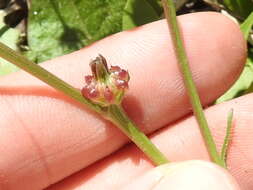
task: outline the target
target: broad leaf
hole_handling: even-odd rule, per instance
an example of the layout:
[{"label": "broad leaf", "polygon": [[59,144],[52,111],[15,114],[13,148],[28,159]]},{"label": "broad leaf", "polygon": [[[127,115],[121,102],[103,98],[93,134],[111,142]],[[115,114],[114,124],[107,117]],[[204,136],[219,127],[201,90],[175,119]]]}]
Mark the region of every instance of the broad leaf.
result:
[{"label": "broad leaf", "polygon": [[[162,14],[162,8],[159,0],[42,0],[32,0],[29,11],[27,39],[30,50],[25,53],[29,58],[36,62],[40,62],[62,55],[72,52],[90,44],[95,41],[117,32],[147,23],[159,19]],[[175,0],[176,5],[186,2],[188,0]]]},{"label": "broad leaf", "polygon": [[31,0],[31,8],[29,12],[28,29],[28,42],[30,49],[30,55],[35,58],[35,61],[40,62],[47,60],[51,58],[72,52],[108,35],[121,31],[122,25],[122,15],[126,0],[42,0]]},{"label": "broad leaf", "polygon": [[146,0],[127,0],[126,7],[125,5],[122,21],[122,29],[125,30],[133,28],[159,19],[158,13],[156,11]]}]

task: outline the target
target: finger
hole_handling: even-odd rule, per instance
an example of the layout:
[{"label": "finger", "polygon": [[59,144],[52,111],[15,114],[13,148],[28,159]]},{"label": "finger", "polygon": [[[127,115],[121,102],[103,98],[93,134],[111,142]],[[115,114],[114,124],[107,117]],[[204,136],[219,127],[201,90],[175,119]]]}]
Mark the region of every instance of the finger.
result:
[{"label": "finger", "polygon": [[122,189],[125,190],[135,190],[139,189],[152,190],[168,190],[166,189],[175,190],[180,190],[184,189],[193,190],[201,190],[205,189],[212,190],[240,190],[239,186],[230,174],[225,170],[211,163],[202,161],[192,160],[193,161],[188,161],[177,163],[166,164],[158,167],[149,171],[142,176],[138,178]]},{"label": "finger", "polygon": [[[253,130],[252,126],[253,122],[252,112],[253,108],[253,94],[251,94],[228,102],[208,108],[205,112],[214,137],[219,150],[221,149],[225,134],[228,113],[233,107],[234,113],[232,135],[232,141],[229,147],[228,158],[227,162],[229,171],[237,181],[242,189],[247,190],[253,190],[253,142],[252,140]],[[110,156],[96,163],[74,175],[51,187],[47,190],[64,190],[81,189],[85,190],[92,189],[119,189],[148,171],[154,167],[152,165],[147,159],[140,150],[139,150],[133,145],[124,148]],[[198,159],[205,160],[210,160],[201,135],[198,128],[197,123],[194,117],[190,117],[167,127],[155,133],[151,139],[166,156],[172,161],[178,161]]]},{"label": "finger", "polygon": [[[126,142],[126,138],[115,128],[93,113],[82,107],[25,73],[21,72],[1,79],[0,119],[1,133],[1,151],[7,152],[1,160],[1,172],[5,180],[0,181],[4,187],[15,189],[21,185],[30,189],[41,189],[85,167],[118,149]],[[132,31],[128,31],[112,36],[78,52],[47,62],[43,66],[79,89],[83,84],[83,75],[88,72],[88,60],[98,53],[102,53],[113,64],[125,64],[131,75],[130,90],[125,101],[125,105],[132,118],[136,121],[139,126],[147,132],[153,131],[190,112],[188,100],[184,90],[183,85],[176,63],[168,35],[167,27],[165,21],[159,21]],[[242,69],[246,50],[244,42],[238,26],[226,18],[217,14],[209,13],[200,13],[179,17],[187,50],[197,85],[205,105],[211,102],[226,90],[236,78]]]}]

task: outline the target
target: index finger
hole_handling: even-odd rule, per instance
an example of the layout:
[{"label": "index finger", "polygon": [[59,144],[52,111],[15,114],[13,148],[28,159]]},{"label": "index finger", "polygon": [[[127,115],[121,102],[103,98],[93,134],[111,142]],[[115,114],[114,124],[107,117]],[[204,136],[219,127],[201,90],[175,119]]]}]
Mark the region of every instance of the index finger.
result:
[{"label": "index finger", "polygon": [[[20,186],[24,189],[40,189],[52,184],[110,154],[118,149],[128,141],[116,128],[93,113],[73,102],[62,94],[55,91],[38,80],[23,72],[19,72],[1,79],[0,118],[0,151],[5,153],[0,162],[0,176],[4,176],[0,183],[4,188],[15,189]],[[185,115],[191,111],[187,96],[177,67],[166,24],[163,20],[129,31],[123,32],[100,41],[80,51],[46,62],[43,66],[64,80],[79,88],[83,86],[83,76],[89,72],[88,63],[90,59],[100,53],[104,55],[112,65],[121,65],[129,70],[131,76],[130,89],[125,99],[124,104],[130,116],[145,132],[149,133],[166,125]],[[238,27],[233,22],[222,16],[211,13],[199,13],[179,17],[186,47],[195,79],[204,105],[207,105],[219,96],[231,85],[242,70],[246,51],[245,44]]]}]

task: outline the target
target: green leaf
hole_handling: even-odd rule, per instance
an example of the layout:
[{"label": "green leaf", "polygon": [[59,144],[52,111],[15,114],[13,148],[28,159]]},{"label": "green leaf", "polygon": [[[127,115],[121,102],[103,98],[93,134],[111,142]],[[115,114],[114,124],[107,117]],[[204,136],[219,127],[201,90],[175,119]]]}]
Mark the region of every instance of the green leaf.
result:
[{"label": "green leaf", "polygon": [[133,28],[159,19],[159,17],[158,15],[152,6],[145,0],[127,0],[126,7],[125,5],[122,21],[122,29],[125,30]]},{"label": "green leaf", "polygon": [[28,42],[31,52],[33,52],[28,54],[35,56],[35,61],[40,62],[50,59],[54,57],[69,53],[79,49],[93,42],[111,34],[121,31],[122,27],[122,15],[126,0],[43,0],[45,1],[37,0],[31,0],[31,7],[29,11],[28,28]]},{"label": "green leaf", "polygon": [[163,9],[161,3],[161,1],[159,0],[146,0],[153,8],[160,17],[163,12]]},{"label": "green leaf", "polygon": [[223,95],[218,99],[217,98],[216,103],[220,103],[226,101],[227,101],[245,94],[250,92],[249,90],[253,83],[253,56],[251,55],[250,55],[247,60],[245,67],[239,78],[231,88]]},{"label": "green leaf", "polygon": [[247,40],[249,36],[251,29],[252,31],[253,21],[253,10],[246,20],[242,23],[240,29],[241,27],[241,30],[243,33],[245,40]]},{"label": "green leaf", "polygon": [[[28,21],[28,29],[27,34],[29,51],[24,53],[35,62],[40,62],[62,55],[70,53],[114,33],[120,32],[123,29],[128,29],[132,27],[140,25],[157,20],[162,16],[162,8],[159,0],[95,0],[32,0],[30,5]],[[187,0],[178,0],[176,2],[184,2]]]},{"label": "green leaf", "polygon": [[[247,61],[243,71],[241,74],[241,76],[239,78],[231,88],[223,95],[218,99],[217,98],[216,103],[220,103],[225,101],[233,99],[233,98],[241,96],[248,93],[253,92],[253,52],[252,47],[250,50],[249,48],[249,53]],[[253,11],[248,17],[241,25],[241,30],[243,33],[245,40],[249,39],[248,38],[253,25]]]},{"label": "green leaf", "polygon": [[221,5],[222,4],[234,14],[242,18],[243,19],[247,18],[247,17],[253,10],[253,1],[251,0],[220,0]]},{"label": "green leaf", "polygon": [[[4,43],[4,44],[13,49],[16,50],[18,49],[17,45],[16,45],[18,41],[20,33],[18,30],[6,27],[6,26],[3,21],[3,18],[5,14],[3,11],[0,11],[0,31],[1,33],[0,38],[0,42]],[[2,76],[18,70],[18,69],[16,66],[1,58],[0,59],[0,76]]]}]

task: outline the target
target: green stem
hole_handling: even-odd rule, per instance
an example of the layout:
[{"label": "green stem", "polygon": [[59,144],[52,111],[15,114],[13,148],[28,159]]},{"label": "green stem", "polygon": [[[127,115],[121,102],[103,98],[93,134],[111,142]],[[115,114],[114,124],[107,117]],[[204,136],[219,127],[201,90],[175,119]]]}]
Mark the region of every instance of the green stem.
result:
[{"label": "green stem", "polygon": [[97,112],[102,113],[102,109],[97,105],[86,99],[84,99],[80,91],[65,82],[40,66],[27,59],[27,58],[8,47],[2,43],[0,41],[0,57],[1,57],[12,63],[34,76],[46,83],[50,86],[77,100],[77,101],[86,105],[91,109]]},{"label": "green stem", "polygon": [[169,162],[166,158],[155,146],[145,135],[145,134],[140,131],[134,123],[130,120],[121,107],[113,105],[109,107],[102,107],[84,98],[79,90],[68,84],[62,80],[46,70],[40,66],[28,60],[28,59],[9,48],[7,46],[0,42],[0,57],[1,57],[14,64],[39,79],[43,81],[52,87],[62,92],[66,95],[87,106],[94,111],[98,113],[106,119],[111,121],[129,137],[156,165],[158,165]]},{"label": "green stem", "polygon": [[207,123],[200,100],[189,66],[187,57],[181,37],[180,30],[177,21],[174,3],[172,0],[162,0],[165,16],[167,20],[176,56],[179,66],[183,75],[183,79],[185,84],[186,89],[190,98],[190,101],[192,105],[194,114],[198,122],[199,126],[210,156],[212,161],[221,166],[226,167],[218,152],[210,130]]},{"label": "green stem", "polygon": [[232,122],[233,118],[233,109],[231,109],[228,115],[227,122],[226,135],[224,139],[224,141],[221,152],[221,158],[224,162],[226,164],[227,159],[227,155],[229,146],[231,139]]},{"label": "green stem", "polygon": [[144,134],[137,128],[136,128],[134,123],[130,120],[128,118],[121,106],[117,105],[110,105],[108,109],[109,119],[112,122],[120,128],[122,132],[126,134],[146,155],[155,163],[153,164],[159,165],[164,164],[169,162],[167,159],[155,146],[148,138],[145,134]]}]

